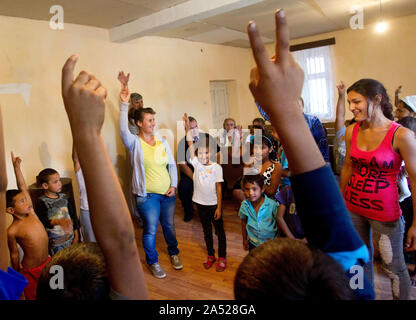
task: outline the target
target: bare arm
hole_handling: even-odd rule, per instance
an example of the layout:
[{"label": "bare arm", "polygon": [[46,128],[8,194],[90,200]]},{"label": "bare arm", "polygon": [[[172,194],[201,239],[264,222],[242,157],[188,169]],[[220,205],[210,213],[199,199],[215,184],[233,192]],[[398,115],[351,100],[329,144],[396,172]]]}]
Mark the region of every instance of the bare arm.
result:
[{"label": "bare arm", "polygon": [[248,250],[249,248],[248,238],[246,226],[247,224],[247,218],[243,219],[241,219],[242,230],[243,246],[244,250]]},{"label": "bare arm", "polygon": [[185,140],[188,145],[189,149],[190,157],[191,159],[195,158],[195,150],[192,137],[191,138],[190,131],[189,118],[187,114],[185,113],[183,117],[185,128],[186,135]]},{"label": "bare arm", "polygon": [[222,189],[221,182],[216,182],[216,186],[217,202],[217,208],[214,215],[214,219],[217,220],[221,218],[222,212]]},{"label": "bare arm", "polygon": [[400,101],[399,95],[401,91],[402,87],[400,84],[397,89],[395,91],[395,107],[398,108]]},{"label": "bare arm", "polygon": [[269,197],[273,197],[274,199],[274,196],[276,193],[278,186],[280,182],[281,176],[282,167],[281,167],[280,163],[274,163],[275,168],[273,172],[272,171],[271,181],[270,185],[265,187],[265,192]]},{"label": "bare arm", "polygon": [[7,187],[7,179],[5,157],[4,139],[2,113],[0,108],[0,269],[7,272],[8,264],[8,248],[6,222],[6,197],[5,195]]},{"label": "bare arm", "polygon": [[338,92],[338,98],[336,110],[335,129],[336,133],[337,132],[342,129],[345,125],[345,85],[341,80],[341,83],[337,86]]},{"label": "bare arm", "polygon": [[[395,139],[397,146],[402,157],[405,162],[406,168],[409,178],[411,187],[412,195],[412,199],[413,203],[416,203],[416,164],[414,160],[416,157],[416,139],[415,135],[411,130],[404,128],[399,128],[396,134],[397,139]],[[416,206],[413,206],[413,222],[408,232],[406,243],[406,250],[412,251],[416,249]]]},{"label": "bare arm", "polygon": [[19,253],[17,244],[16,240],[15,235],[13,232],[9,232],[7,233],[8,239],[8,248],[9,246],[11,264],[13,269],[19,272],[20,270],[19,257]]},{"label": "bare arm", "polygon": [[32,208],[33,206],[29,192],[23,175],[21,169],[21,163],[22,161],[20,157],[15,157],[13,153],[14,152],[11,152],[11,156],[15,174],[17,186],[20,191],[24,193],[26,198],[29,203],[29,204]]},{"label": "bare arm", "polygon": [[116,174],[108,155],[101,134],[101,128],[104,121],[104,117],[106,90],[92,74],[82,71],[75,80],[73,73],[77,59],[77,56],[71,56],[64,65],[62,72],[62,93],[65,107],[71,127],[74,144],[78,152],[79,159],[85,179],[88,196],[92,226],[98,243],[102,250],[105,258],[111,287],[119,293],[132,299],[148,299],[148,293],[136,244],[134,231],[128,207]]},{"label": "bare arm", "polygon": [[180,171],[190,178],[191,179],[193,179],[193,173],[191,169],[190,169],[186,163],[185,164],[181,163],[178,163]]},{"label": "bare arm", "polygon": [[352,162],[351,161],[350,157],[351,141],[352,133],[354,126],[353,124],[346,129],[345,139],[346,147],[346,154],[343,167],[341,171],[340,180],[340,190],[342,195],[344,196],[346,186],[352,174],[353,170]]},{"label": "bare arm", "polygon": [[284,219],[285,209],[286,211],[286,206],[282,204],[280,204],[278,209],[277,216],[277,220],[278,226],[288,238],[295,239],[295,238],[288,227]]},{"label": "bare arm", "polygon": [[[255,99],[262,107],[269,117],[272,124],[278,133],[290,166],[292,174],[296,175],[314,170],[325,166],[325,162],[308,127],[301,110],[298,105],[298,100],[301,95],[304,77],[304,73],[289,51],[289,32],[283,9],[275,13],[276,29],[276,37],[275,58],[270,60],[254,21],[248,24],[248,33],[253,54],[257,67],[253,68],[251,72],[250,89]],[[293,127],[296,127],[296,134],[293,134]]]}]

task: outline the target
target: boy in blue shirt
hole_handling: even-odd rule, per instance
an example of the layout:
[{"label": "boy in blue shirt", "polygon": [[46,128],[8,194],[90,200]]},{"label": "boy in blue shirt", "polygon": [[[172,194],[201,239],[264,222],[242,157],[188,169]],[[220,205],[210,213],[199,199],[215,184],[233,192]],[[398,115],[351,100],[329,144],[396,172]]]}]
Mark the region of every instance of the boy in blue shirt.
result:
[{"label": "boy in blue shirt", "polygon": [[278,205],[264,194],[265,189],[263,176],[258,174],[256,175],[246,175],[243,177],[242,184],[246,198],[242,203],[240,207],[239,213],[242,223],[242,227],[243,245],[245,250],[251,250],[267,241],[275,238],[277,233],[277,213]]}]

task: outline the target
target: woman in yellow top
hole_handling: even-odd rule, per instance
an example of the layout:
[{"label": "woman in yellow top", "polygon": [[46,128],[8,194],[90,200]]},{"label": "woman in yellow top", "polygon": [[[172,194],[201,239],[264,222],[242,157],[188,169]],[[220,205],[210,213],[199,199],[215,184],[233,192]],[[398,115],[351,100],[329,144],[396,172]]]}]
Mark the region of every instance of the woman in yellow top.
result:
[{"label": "woman in yellow top", "polygon": [[130,154],[132,170],[132,191],[135,196],[136,205],[143,222],[143,245],[146,255],[146,260],[154,276],[163,279],[166,275],[158,263],[158,254],[156,250],[156,233],[159,220],[160,221],[173,267],[178,270],[183,267],[178,255],[179,253],[174,224],[174,215],[176,204],[177,170],[175,161],[168,144],[154,134],[155,121],[154,117],[155,111],[151,108],[139,108],[134,115],[136,123],[140,129],[138,135],[131,134],[128,128],[128,99],[129,95],[128,88],[124,87],[120,93],[121,101],[119,125],[121,137]]}]

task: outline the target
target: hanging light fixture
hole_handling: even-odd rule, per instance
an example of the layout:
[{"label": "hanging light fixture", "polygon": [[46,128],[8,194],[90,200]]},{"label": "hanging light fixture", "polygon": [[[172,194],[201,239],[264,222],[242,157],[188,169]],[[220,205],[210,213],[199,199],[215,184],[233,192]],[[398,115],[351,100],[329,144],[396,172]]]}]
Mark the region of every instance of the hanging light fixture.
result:
[{"label": "hanging light fixture", "polygon": [[380,33],[384,33],[388,28],[388,24],[383,20],[382,9],[382,0],[380,0],[380,13],[379,22],[377,23],[375,28],[376,32]]}]

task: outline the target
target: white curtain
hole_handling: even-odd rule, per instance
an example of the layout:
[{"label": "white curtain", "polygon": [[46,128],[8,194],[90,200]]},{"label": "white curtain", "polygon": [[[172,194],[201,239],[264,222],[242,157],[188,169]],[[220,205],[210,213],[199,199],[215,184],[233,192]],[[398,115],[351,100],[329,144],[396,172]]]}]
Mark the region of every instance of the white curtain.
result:
[{"label": "white curtain", "polygon": [[315,48],[297,51],[293,52],[294,58],[300,65],[304,71],[305,79],[302,94],[305,103],[304,110],[305,113],[315,115],[323,122],[334,121],[335,113],[333,105],[334,93],[333,68],[333,46],[324,46]]}]

